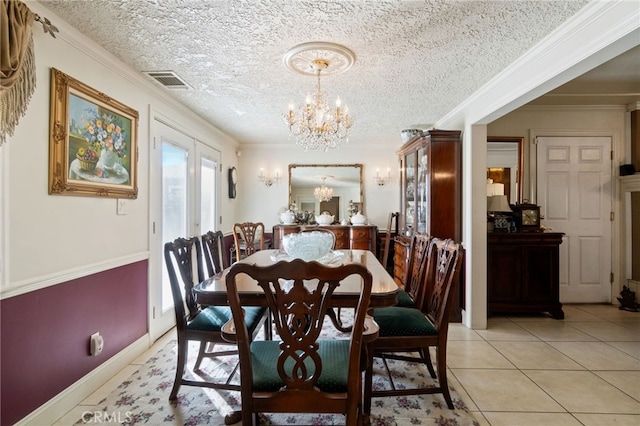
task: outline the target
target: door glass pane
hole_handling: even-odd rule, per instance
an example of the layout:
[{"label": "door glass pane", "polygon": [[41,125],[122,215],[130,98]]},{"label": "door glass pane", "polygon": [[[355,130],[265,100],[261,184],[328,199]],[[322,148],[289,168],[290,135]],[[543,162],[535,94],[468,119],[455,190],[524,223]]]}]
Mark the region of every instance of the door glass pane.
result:
[{"label": "door glass pane", "polygon": [[[188,178],[189,174],[187,150],[163,141],[162,146],[162,227],[162,238],[163,244],[179,237],[188,237]],[[173,304],[168,275],[164,261],[163,264],[163,281],[162,310],[169,309]]]},{"label": "door glass pane", "polygon": [[202,157],[201,159],[200,172],[201,179],[200,186],[200,198],[201,214],[200,223],[201,225],[200,234],[203,234],[209,231],[215,231],[217,228],[216,216],[217,218],[216,207],[216,177],[217,163],[209,159]]}]

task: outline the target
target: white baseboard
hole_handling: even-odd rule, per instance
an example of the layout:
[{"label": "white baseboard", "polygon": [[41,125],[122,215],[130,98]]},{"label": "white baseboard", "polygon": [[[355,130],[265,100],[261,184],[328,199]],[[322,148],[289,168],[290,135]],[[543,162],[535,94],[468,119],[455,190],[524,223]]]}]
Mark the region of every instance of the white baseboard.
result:
[{"label": "white baseboard", "polygon": [[32,426],[51,425],[80,403],[115,375],[146,351],[150,346],[149,334],[145,334],[133,343],[96,368],[76,382],[18,422],[15,426]]}]

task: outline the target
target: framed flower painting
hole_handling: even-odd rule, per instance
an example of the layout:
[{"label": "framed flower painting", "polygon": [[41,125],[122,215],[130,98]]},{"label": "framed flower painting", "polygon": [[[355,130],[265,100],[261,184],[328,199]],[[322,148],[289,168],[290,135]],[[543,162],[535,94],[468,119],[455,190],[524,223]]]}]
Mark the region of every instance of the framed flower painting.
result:
[{"label": "framed flower painting", "polygon": [[138,149],[137,141],[138,115],[137,111],[82,83],[52,67],[51,72],[51,99],[49,155],[49,194],[55,194],[125,198],[137,198],[137,171]]}]

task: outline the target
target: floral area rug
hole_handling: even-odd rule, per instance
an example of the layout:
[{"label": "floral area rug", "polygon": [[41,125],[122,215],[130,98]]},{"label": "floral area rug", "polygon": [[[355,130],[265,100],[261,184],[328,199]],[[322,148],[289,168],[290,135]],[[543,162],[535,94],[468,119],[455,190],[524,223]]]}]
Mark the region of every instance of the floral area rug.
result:
[{"label": "floral area rug", "polygon": [[[224,425],[225,414],[241,409],[239,392],[219,390],[181,385],[177,400],[171,403],[168,399],[175,375],[177,341],[171,341],[102,401],[97,405],[103,414],[102,419],[108,418],[124,425],[144,424],[153,425]],[[453,388],[449,388],[456,409],[450,411],[441,395],[427,395],[374,398],[372,402],[371,426],[399,425],[439,425],[443,426],[466,425],[479,426]],[[196,374],[192,370],[197,352],[198,344],[190,344],[186,376],[196,381],[214,377],[228,377],[237,363],[237,356],[203,360],[200,371]],[[277,414],[260,414],[260,425],[336,425],[346,423],[343,415],[311,414]],[[397,387],[412,386],[417,382],[434,383],[424,365],[388,360],[388,364]],[[382,362],[376,359],[373,382],[374,388],[387,388],[388,382]],[[337,336],[338,332],[330,325],[325,325],[326,335]],[[91,419],[82,418],[75,425],[91,424]],[[238,372],[231,382],[239,383]],[[99,411],[93,415],[99,416]]]}]

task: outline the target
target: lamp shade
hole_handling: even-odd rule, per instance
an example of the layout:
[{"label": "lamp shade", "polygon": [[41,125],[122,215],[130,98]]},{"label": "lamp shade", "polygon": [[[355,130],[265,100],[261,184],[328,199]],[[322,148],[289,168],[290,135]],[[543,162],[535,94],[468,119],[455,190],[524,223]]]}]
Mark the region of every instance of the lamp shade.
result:
[{"label": "lamp shade", "polygon": [[496,195],[488,197],[487,210],[489,212],[512,212],[512,211],[507,200],[507,195]]},{"label": "lamp shade", "polygon": [[500,183],[494,183],[493,179],[487,179],[487,196],[502,195],[504,195],[504,184]]}]

